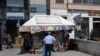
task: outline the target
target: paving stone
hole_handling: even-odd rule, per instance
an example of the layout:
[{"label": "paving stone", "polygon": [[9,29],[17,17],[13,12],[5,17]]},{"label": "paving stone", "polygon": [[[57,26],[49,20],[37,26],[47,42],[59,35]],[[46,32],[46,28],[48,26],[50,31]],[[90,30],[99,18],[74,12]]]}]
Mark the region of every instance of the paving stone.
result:
[{"label": "paving stone", "polygon": [[[0,51],[0,56],[42,56],[42,54],[34,54],[36,55],[32,54],[27,53],[22,55],[18,55],[16,54],[20,52],[20,48],[11,48],[13,49],[9,48],[11,49],[3,49],[3,51]],[[52,56],[93,56],[91,55],[77,51],[69,50],[71,51],[61,52],[52,52]]]}]

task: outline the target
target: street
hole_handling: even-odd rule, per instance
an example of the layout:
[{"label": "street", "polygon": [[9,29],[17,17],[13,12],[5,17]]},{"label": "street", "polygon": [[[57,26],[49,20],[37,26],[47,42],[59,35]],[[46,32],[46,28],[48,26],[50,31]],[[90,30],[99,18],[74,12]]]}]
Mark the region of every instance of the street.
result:
[{"label": "street", "polygon": [[[42,54],[31,54],[27,53],[22,55],[17,55],[18,52],[19,54],[20,48],[16,47],[7,49],[3,48],[3,51],[0,51],[0,56],[42,56]],[[71,51],[61,52],[52,52],[52,56],[74,56],[72,55],[77,56],[93,56],[85,53],[84,53],[76,51],[70,50]]]}]

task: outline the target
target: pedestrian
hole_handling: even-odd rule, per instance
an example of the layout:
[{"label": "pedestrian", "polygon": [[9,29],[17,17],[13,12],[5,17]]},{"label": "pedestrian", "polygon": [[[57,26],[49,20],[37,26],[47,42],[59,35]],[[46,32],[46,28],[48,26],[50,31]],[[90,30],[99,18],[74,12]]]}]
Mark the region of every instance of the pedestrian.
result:
[{"label": "pedestrian", "polygon": [[46,38],[43,39],[45,46],[45,56],[49,56],[47,55],[51,56],[51,52],[52,48],[53,45],[56,40],[54,36],[51,35],[51,32],[48,32],[48,35],[44,37]]},{"label": "pedestrian", "polygon": [[68,47],[70,41],[69,36],[69,32],[67,32],[69,31],[65,32],[65,35],[63,41],[64,41],[64,45],[65,51],[69,48]]},{"label": "pedestrian", "polygon": [[29,52],[31,48],[32,50],[33,47],[33,39],[30,33],[28,33],[25,35],[24,46],[26,51]]},{"label": "pedestrian", "polygon": [[29,35],[31,34],[26,33],[23,38],[25,38],[23,40],[23,44],[21,48],[21,51],[16,55],[19,55],[27,53],[31,50],[29,49],[32,49],[33,45],[31,44],[33,44],[33,40],[31,36]]},{"label": "pedestrian", "polygon": [[10,34],[9,33],[6,35],[7,41],[7,45],[6,49],[10,48],[9,47],[9,45],[12,49],[13,48],[12,44],[10,43],[12,43],[12,39]]}]

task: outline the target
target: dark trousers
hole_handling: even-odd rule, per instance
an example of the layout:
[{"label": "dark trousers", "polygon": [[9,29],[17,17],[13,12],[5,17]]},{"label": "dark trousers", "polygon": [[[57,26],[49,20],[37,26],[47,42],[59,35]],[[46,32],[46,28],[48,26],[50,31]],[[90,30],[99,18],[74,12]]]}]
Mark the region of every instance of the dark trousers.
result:
[{"label": "dark trousers", "polygon": [[12,46],[11,42],[8,42],[7,45],[7,50],[9,46],[12,48],[14,47]]},{"label": "dark trousers", "polygon": [[52,44],[45,44],[45,56],[51,56]]}]

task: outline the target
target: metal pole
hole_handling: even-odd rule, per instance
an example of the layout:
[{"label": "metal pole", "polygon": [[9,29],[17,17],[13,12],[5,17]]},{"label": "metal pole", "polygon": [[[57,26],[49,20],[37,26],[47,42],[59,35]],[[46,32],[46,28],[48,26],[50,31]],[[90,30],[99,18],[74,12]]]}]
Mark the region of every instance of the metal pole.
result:
[{"label": "metal pole", "polygon": [[[1,32],[0,35],[0,51],[2,51],[2,43]],[[1,31],[1,20],[0,22],[0,33]]]},{"label": "metal pole", "polygon": [[0,0],[0,51],[2,51],[2,41],[4,37],[5,39],[5,37],[6,27],[5,29],[6,25],[6,9],[7,7],[6,6],[7,2],[6,4],[7,0]]},{"label": "metal pole", "polygon": [[30,11],[29,13],[30,7],[29,8],[30,3],[29,5],[30,1],[31,0],[24,0],[24,17],[25,23],[30,17]]},{"label": "metal pole", "polygon": [[[1,36],[0,36],[0,51],[2,51],[2,40],[1,40]],[[0,34],[1,35],[1,34]]]}]

